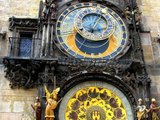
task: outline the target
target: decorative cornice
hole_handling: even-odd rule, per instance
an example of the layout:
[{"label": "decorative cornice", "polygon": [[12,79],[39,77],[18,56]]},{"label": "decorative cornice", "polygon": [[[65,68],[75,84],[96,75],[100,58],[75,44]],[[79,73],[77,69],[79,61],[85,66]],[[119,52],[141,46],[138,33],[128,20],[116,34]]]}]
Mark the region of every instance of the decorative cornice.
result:
[{"label": "decorative cornice", "polygon": [[10,18],[9,19],[9,29],[12,30],[13,30],[14,27],[26,27],[37,28],[38,26],[38,19],[28,18],[15,18],[14,16]]}]

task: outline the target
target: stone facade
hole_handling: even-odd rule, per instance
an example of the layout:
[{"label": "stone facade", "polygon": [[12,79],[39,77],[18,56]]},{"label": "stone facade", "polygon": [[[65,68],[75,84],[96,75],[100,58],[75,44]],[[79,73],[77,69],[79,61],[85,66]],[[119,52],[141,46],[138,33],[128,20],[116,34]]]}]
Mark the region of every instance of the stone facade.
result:
[{"label": "stone facade", "polygon": [[1,14],[0,23],[1,27],[0,28],[0,32],[3,32],[8,31],[8,21],[9,17],[16,16],[14,17],[29,18],[36,18],[38,17],[38,13],[39,5],[40,0],[29,0],[25,1],[19,0],[0,0],[0,16]]},{"label": "stone facade", "polygon": [[[144,53],[144,57],[146,62],[147,69],[151,79],[152,79],[151,90],[151,92],[152,96],[159,100],[160,100],[160,82],[159,84],[160,76],[160,43],[157,42],[160,37],[160,4],[159,0],[138,0],[139,7],[141,12],[142,12],[142,22],[141,20],[142,28],[142,32],[141,36]],[[0,116],[0,120],[34,120],[34,112],[32,108],[31,109],[30,104],[34,102],[34,99],[37,94],[37,90],[35,89],[26,90],[22,89],[16,89],[12,90],[9,86],[9,82],[5,79],[4,74],[4,68],[2,64],[0,64]],[[8,21],[9,17],[16,16],[14,17],[29,18],[36,18],[38,17],[38,13],[39,5],[40,0],[28,0],[24,1],[20,0],[0,0],[0,16],[1,14],[0,21],[0,58],[1,58],[7,55],[8,38],[9,34],[8,29]],[[3,37],[4,33],[7,33],[6,38],[5,40]]]},{"label": "stone facade", "polygon": [[[0,120],[4,120],[2,119],[9,120],[32,120],[36,119],[33,117],[35,116],[34,111],[31,107],[31,103],[33,104],[35,98],[37,94],[37,90],[35,89],[26,90],[22,89],[16,89],[12,90],[9,85],[9,81],[4,77],[4,68],[2,64],[0,64]],[[7,51],[8,43],[8,36],[10,36],[8,28],[8,24],[9,17],[16,16],[14,17],[29,18],[36,18],[38,17],[38,13],[39,5],[40,0],[29,0],[25,1],[19,0],[0,0],[0,16],[1,14],[0,21],[0,58],[2,58],[5,56],[7,56],[8,50]],[[7,33],[6,35],[4,34]]]},{"label": "stone facade", "polygon": [[152,97],[154,97],[159,100],[160,100],[160,82],[159,84],[160,76],[160,43],[157,41],[160,40],[160,5],[159,0],[138,0],[139,7],[141,12],[142,12],[142,31],[141,38],[144,52],[144,56],[147,68],[149,74],[151,79],[152,79],[151,90]]}]

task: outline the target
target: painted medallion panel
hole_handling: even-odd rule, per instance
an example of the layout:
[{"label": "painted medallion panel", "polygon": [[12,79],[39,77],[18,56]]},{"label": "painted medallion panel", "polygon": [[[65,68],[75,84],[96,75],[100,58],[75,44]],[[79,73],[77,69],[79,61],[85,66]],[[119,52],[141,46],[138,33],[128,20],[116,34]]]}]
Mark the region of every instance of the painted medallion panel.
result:
[{"label": "painted medallion panel", "polygon": [[116,87],[109,84],[103,82],[93,81],[91,82],[87,82],[79,84],[70,90],[64,97],[61,103],[59,113],[61,113],[61,115],[59,115],[60,119],[61,120],[133,120],[133,118],[132,109],[130,104],[125,95],[118,89]]}]

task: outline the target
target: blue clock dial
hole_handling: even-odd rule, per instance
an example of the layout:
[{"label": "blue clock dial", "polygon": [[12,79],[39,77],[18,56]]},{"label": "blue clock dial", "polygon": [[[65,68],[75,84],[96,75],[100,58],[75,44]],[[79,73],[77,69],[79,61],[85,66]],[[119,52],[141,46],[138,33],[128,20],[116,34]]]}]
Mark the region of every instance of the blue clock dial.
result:
[{"label": "blue clock dial", "polygon": [[67,9],[60,15],[56,25],[56,32],[58,43],[55,43],[64,51],[66,51],[67,55],[69,55],[73,56],[77,58],[93,58],[98,59],[96,58],[107,59],[111,59],[119,56],[121,52],[126,51],[125,49],[128,42],[128,34],[127,29],[125,24],[119,15],[109,8],[99,4],[93,3],[80,3],[70,7]]},{"label": "blue clock dial", "polygon": [[83,8],[77,15],[75,19],[75,27],[79,34],[80,34],[85,38],[95,41],[103,40],[109,37],[114,31],[114,24],[110,18],[111,17],[107,14],[105,9],[89,8]]},{"label": "blue clock dial", "polygon": [[89,32],[94,34],[98,34],[98,33],[102,34],[103,32],[107,27],[107,21],[104,21],[106,20],[99,15],[95,14],[88,14],[90,15],[86,15],[83,19],[82,24],[83,24],[83,28]]},{"label": "blue clock dial", "polygon": [[108,39],[102,40],[103,41],[98,41],[92,42],[94,41],[83,38],[80,34],[76,34],[76,44],[79,49],[83,52],[89,55],[99,55],[99,53],[101,53],[105,52],[108,47],[109,44]]}]

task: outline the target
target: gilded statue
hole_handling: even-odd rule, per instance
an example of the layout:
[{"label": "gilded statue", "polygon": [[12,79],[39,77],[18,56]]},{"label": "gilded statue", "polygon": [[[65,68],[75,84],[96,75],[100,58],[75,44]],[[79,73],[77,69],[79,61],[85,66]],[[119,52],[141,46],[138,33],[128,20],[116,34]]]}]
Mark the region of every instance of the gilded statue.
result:
[{"label": "gilded statue", "polygon": [[41,120],[41,114],[42,110],[41,107],[41,103],[39,97],[36,97],[36,102],[33,104],[31,104],[31,107],[35,110],[36,114],[36,120]]},{"label": "gilded statue", "polygon": [[137,112],[137,116],[138,120],[144,120],[148,118],[148,114],[149,110],[147,109],[145,105],[143,105],[143,102],[141,98],[139,99],[138,100]]},{"label": "gilded statue", "polygon": [[46,99],[47,103],[46,101],[47,106],[46,104],[45,115],[45,120],[54,120],[55,116],[54,114],[54,110],[57,106],[60,101],[57,102],[57,97],[58,93],[60,90],[60,88],[58,88],[54,89],[51,93],[49,92],[46,86],[45,85]]}]

